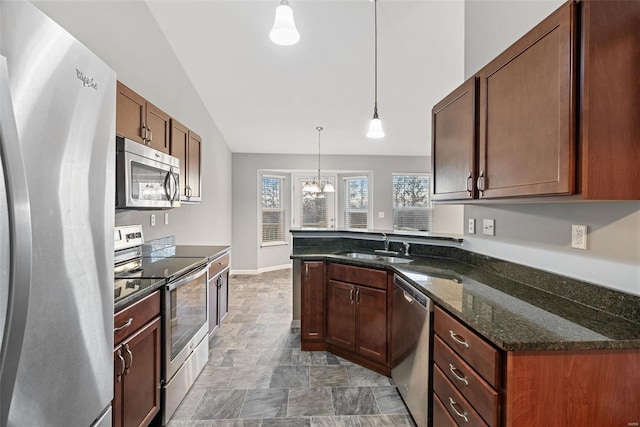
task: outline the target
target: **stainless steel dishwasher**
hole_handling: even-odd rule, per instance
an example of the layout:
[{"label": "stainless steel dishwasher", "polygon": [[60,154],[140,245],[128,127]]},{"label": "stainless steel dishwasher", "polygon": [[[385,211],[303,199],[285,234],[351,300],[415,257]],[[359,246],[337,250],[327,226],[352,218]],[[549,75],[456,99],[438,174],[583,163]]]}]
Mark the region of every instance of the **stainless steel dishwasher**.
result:
[{"label": "stainless steel dishwasher", "polygon": [[395,274],[394,279],[393,299],[392,342],[393,360],[392,377],[418,427],[425,427],[430,425],[431,411],[431,399],[429,398],[430,382],[429,376],[431,360],[431,326],[433,314],[433,304],[431,300],[399,276]]}]

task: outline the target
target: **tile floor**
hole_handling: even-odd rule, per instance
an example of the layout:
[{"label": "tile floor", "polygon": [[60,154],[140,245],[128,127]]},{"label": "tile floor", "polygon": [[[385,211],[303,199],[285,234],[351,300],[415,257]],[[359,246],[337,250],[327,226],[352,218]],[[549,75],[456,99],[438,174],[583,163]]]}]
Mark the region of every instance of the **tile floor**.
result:
[{"label": "tile floor", "polygon": [[290,328],[292,313],[292,271],[288,269],[256,275],[235,275],[230,278],[230,309],[227,318],[211,340],[209,361],[170,422],[169,427],[203,426],[245,427],[276,426],[299,427],[353,427],[415,427],[395,387],[388,378],[349,362],[328,352],[301,352],[300,347],[300,330]]}]

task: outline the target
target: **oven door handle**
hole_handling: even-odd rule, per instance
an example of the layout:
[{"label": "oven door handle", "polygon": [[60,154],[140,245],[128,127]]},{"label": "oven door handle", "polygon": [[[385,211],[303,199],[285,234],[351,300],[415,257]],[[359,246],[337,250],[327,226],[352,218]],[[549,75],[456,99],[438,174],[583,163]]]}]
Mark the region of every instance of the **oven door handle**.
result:
[{"label": "oven door handle", "polygon": [[204,264],[192,273],[166,285],[166,290],[171,291],[185,284],[197,279],[207,273],[208,264]]}]

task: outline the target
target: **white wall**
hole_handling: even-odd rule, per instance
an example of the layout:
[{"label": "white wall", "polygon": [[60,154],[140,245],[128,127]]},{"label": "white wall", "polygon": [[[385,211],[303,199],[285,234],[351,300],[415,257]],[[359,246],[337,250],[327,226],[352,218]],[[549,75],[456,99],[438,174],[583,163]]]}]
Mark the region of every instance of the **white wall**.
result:
[{"label": "white wall", "polygon": [[[167,113],[195,131],[203,137],[202,165],[203,202],[198,205],[191,205],[167,211],[157,212],[157,227],[150,227],[149,212],[135,211],[116,211],[116,225],[142,223],[147,240],[174,234],[179,244],[231,244],[231,152],[153,17],[144,1],[34,1],[33,3],[70,32],[117,72],[117,78]],[[162,221],[163,212],[169,212],[169,225],[165,226]]]},{"label": "white wall", "polygon": [[[480,231],[482,218],[496,218],[496,236],[490,237],[465,235],[465,247],[473,251],[558,273],[635,294],[640,295],[640,202],[577,203],[557,203],[483,206],[479,205],[469,205],[465,207],[465,219],[476,218],[476,230]],[[467,0],[465,4],[465,76],[469,77],[552,12],[564,2],[560,0],[542,1],[481,1]],[[571,224],[585,224],[589,226],[587,252],[570,248]]]},{"label": "white wall", "polygon": [[[233,223],[232,244],[236,255],[232,266],[234,271],[242,270],[253,271],[289,263],[290,246],[259,248],[258,187],[258,175],[260,170],[281,171],[312,171],[317,168],[317,155],[271,154],[253,154],[233,153]],[[322,173],[326,171],[363,171],[371,174],[373,217],[372,228],[389,230],[393,228],[392,207],[392,173],[424,173],[430,171],[430,159],[426,156],[352,156],[322,155]],[[385,212],[385,219],[379,219],[377,212]],[[287,238],[291,219],[287,216]]]}]

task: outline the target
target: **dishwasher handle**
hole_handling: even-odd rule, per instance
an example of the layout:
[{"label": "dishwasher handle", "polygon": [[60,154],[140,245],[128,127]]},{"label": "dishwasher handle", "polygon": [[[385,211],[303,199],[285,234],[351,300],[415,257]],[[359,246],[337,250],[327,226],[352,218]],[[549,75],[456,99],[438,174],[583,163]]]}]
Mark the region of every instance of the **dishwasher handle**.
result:
[{"label": "dishwasher handle", "polygon": [[432,308],[432,300],[409,283],[401,277],[397,275],[394,275],[394,285],[403,291],[403,295],[406,300],[411,303],[415,302],[431,312]]}]

